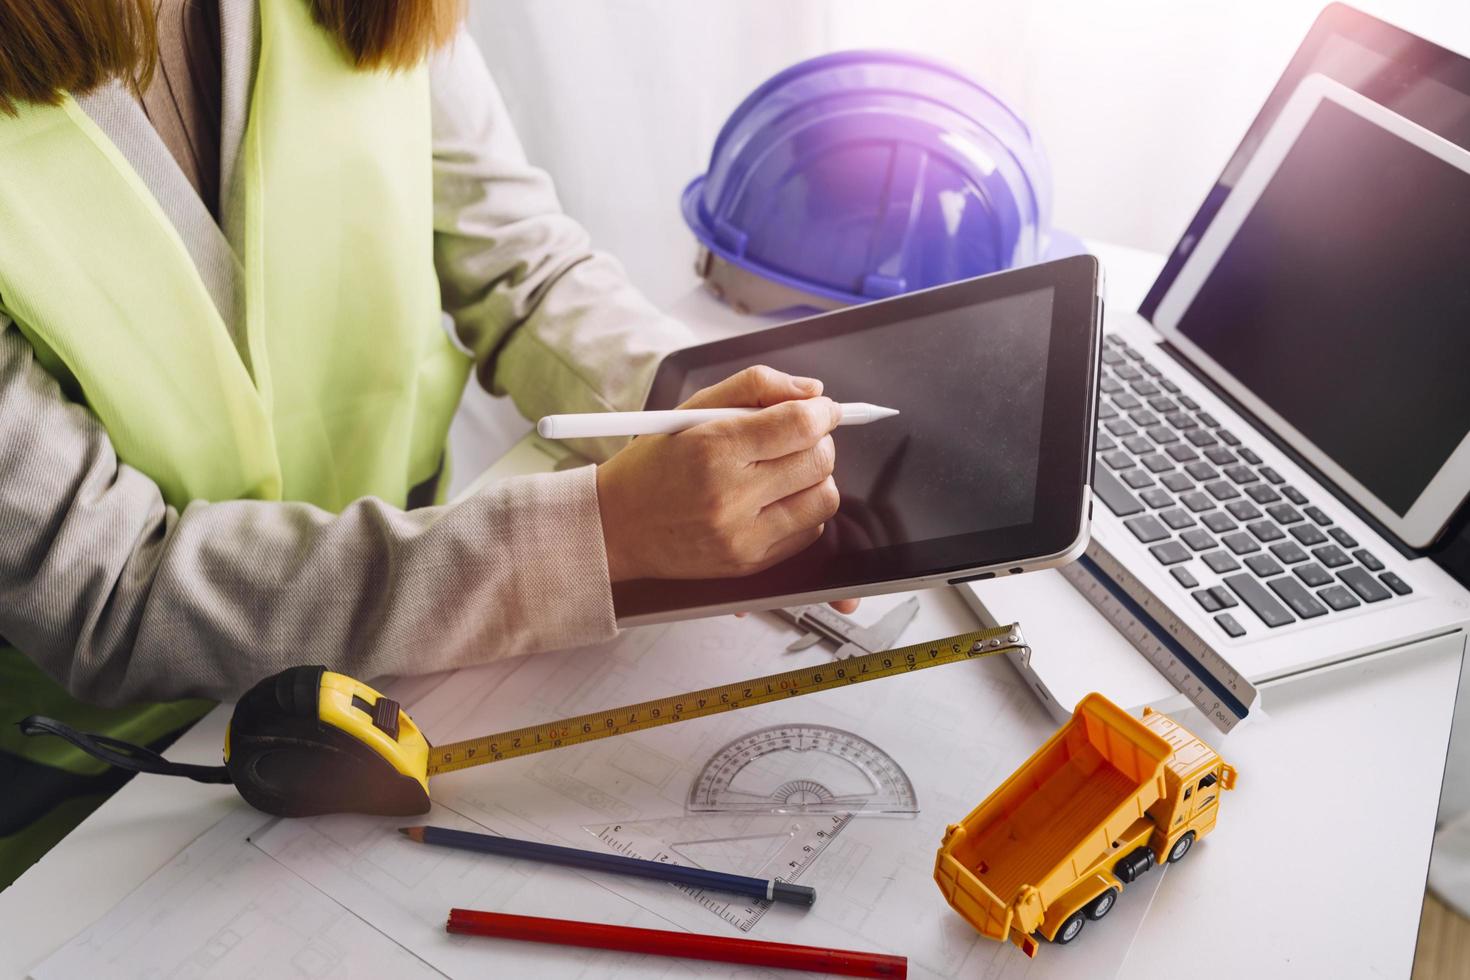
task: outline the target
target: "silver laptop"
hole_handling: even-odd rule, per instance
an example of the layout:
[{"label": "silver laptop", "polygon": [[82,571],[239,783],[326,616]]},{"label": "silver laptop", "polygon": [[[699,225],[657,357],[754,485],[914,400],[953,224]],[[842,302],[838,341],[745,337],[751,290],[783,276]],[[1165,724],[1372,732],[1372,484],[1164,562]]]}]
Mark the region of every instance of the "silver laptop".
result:
[{"label": "silver laptop", "polygon": [[[1272,680],[1381,652],[1461,627],[1470,616],[1470,594],[1425,555],[1470,493],[1470,135],[1470,62],[1348,8],[1332,7],[1317,24],[1137,315],[1109,309],[1102,362],[1094,483],[1094,541],[1151,592],[1163,631],[1185,624],[1251,681]],[[1064,711],[1100,681],[1096,650],[1038,650],[1034,678]],[[1131,683],[1103,667],[1110,696],[1136,704],[1156,700],[1157,678]],[[996,583],[962,587],[1007,617],[1020,615]]]}]

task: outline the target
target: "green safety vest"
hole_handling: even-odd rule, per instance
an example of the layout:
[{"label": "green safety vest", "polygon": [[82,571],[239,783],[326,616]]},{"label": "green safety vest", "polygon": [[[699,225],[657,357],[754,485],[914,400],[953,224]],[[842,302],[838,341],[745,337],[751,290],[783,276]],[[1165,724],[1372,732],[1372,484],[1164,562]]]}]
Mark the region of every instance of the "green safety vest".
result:
[{"label": "green safety vest", "polygon": [[[245,329],[239,350],[183,243],[160,206],[120,152],[69,96],[59,106],[25,106],[13,117],[0,115],[0,299],[49,371],[103,422],[119,459],[154,479],[169,505],[237,499],[306,501],[334,511],[367,494],[403,506],[411,488],[434,476],[443,459],[449,425],[470,365],[445,333],[433,260],[431,123],[427,68],[393,73],[355,71],[334,40],[314,24],[305,0],[261,0],[259,62],[240,167],[244,186]],[[142,743],[158,737],[161,723],[177,727],[177,705],[105,713],[113,735]],[[13,675],[0,694],[0,711],[56,710],[57,691],[39,689],[40,673],[22,684]],[[76,772],[94,771],[91,762],[55,740],[29,740],[24,754]],[[22,750],[10,718],[0,718],[0,748]]]}]

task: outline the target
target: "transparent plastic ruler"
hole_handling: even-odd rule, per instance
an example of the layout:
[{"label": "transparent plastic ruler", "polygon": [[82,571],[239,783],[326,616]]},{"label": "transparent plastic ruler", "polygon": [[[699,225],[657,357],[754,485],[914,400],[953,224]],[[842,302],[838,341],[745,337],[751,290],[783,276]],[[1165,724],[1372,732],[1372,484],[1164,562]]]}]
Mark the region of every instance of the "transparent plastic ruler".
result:
[{"label": "transparent plastic ruler", "polygon": [[1080,559],[1060,569],[1061,575],[1122,633],[1141,654],[1223,732],[1228,732],[1258,709],[1257,689],[1217,650],[1182,621],[1127,568],[1094,540]]}]

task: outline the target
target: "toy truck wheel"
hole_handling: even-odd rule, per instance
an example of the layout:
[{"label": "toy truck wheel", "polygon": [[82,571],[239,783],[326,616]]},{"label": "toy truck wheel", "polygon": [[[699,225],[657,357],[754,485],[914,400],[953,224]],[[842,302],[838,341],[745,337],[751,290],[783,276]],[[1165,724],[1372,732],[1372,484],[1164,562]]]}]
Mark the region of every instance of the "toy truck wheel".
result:
[{"label": "toy truck wheel", "polygon": [[1190,852],[1196,835],[1194,831],[1189,831],[1175,842],[1168,855],[1167,859],[1168,863],[1175,863],[1181,860]]},{"label": "toy truck wheel", "polygon": [[1052,941],[1058,945],[1065,945],[1074,941],[1081,932],[1086,923],[1086,911],[1078,911],[1064,921],[1058,930]]},{"label": "toy truck wheel", "polygon": [[1095,921],[1101,919],[1111,911],[1119,893],[1117,888],[1109,888],[1092,901],[1085,909],[1087,918]]}]

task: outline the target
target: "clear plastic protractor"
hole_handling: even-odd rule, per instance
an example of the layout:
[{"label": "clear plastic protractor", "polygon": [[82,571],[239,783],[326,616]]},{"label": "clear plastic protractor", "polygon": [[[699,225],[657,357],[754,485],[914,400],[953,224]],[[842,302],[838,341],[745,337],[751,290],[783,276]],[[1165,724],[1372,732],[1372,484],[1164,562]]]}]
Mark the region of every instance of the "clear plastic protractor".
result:
[{"label": "clear plastic protractor", "polygon": [[773,726],[753,731],[724,745],[709,759],[692,785],[687,806],[690,812],[910,814],[918,812],[918,801],[913,785],[900,765],[875,743],[847,731],[823,725],[796,724]]}]

